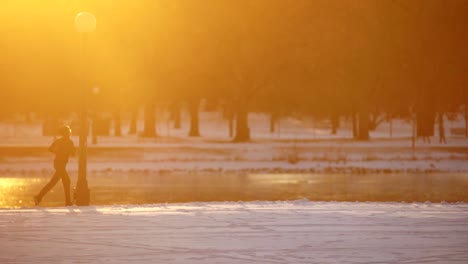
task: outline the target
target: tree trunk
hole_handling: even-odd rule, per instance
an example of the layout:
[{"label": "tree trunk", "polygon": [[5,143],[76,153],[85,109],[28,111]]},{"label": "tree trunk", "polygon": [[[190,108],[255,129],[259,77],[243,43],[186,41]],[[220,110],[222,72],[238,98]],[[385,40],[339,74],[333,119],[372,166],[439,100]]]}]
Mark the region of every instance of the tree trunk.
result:
[{"label": "tree trunk", "polygon": [[134,133],[135,135],[137,131],[138,113],[138,107],[134,107],[136,108],[132,109],[130,120],[130,129],[128,130],[128,134],[133,135]]},{"label": "tree trunk", "polygon": [[229,133],[229,137],[232,138],[234,133],[234,119],[233,115],[230,115],[228,118]]},{"label": "tree trunk", "polygon": [[331,134],[334,135],[338,134],[337,133],[337,129],[339,126],[339,115],[335,113],[333,115],[332,113],[331,120],[332,130]]},{"label": "tree trunk", "polygon": [[245,109],[245,108],[238,111],[236,119],[236,134],[234,140],[234,142],[246,142],[250,140],[250,131],[248,125],[248,113]]},{"label": "tree trunk", "polygon": [[223,117],[227,119],[228,121],[228,134],[231,139],[233,137],[234,129],[234,115],[232,110],[232,106],[230,104],[226,104],[224,108]]},{"label": "tree trunk", "polygon": [[393,138],[393,118],[392,114],[389,114],[389,130],[390,138]]},{"label": "tree trunk", "polygon": [[97,136],[97,126],[98,120],[97,115],[95,112],[93,115],[91,131],[92,135],[91,140],[92,140],[92,144],[94,144],[94,145],[98,143]]},{"label": "tree trunk", "polygon": [[[417,129],[417,116],[416,114],[412,112],[411,114],[412,126],[412,150],[414,151],[415,149],[416,145]],[[414,152],[413,151],[413,156],[414,154]]]},{"label": "tree trunk", "polygon": [[369,140],[369,111],[366,109],[361,109],[363,110],[359,111],[359,124],[358,135],[357,139],[362,141],[366,141]]},{"label": "tree trunk", "polygon": [[175,103],[173,110],[173,115],[174,125],[174,129],[180,129],[181,127],[181,105],[179,103]]},{"label": "tree trunk", "polygon": [[466,103],[465,106],[465,137],[467,137],[468,139],[468,103]]},{"label": "tree trunk", "polygon": [[272,113],[270,116],[270,133],[274,133],[275,131],[276,115],[277,114]]},{"label": "tree trunk", "polygon": [[444,114],[443,112],[439,112],[438,115],[438,120],[439,138],[439,143],[446,143],[445,131],[444,124]]},{"label": "tree trunk", "polygon": [[199,105],[200,101],[199,98],[193,98],[189,100],[189,104],[188,104],[190,116],[190,127],[189,136],[192,137],[196,137],[200,136],[199,129]]},{"label": "tree trunk", "polygon": [[144,127],[142,135],[142,137],[156,137],[156,127],[155,129],[156,123],[156,118],[155,105],[152,101],[151,103],[147,103],[144,108]]},{"label": "tree trunk", "polygon": [[121,113],[120,108],[117,108],[114,114],[114,135],[118,137],[122,136],[121,123]]},{"label": "tree trunk", "polygon": [[358,130],[357,123],[356,112],[353,111],[352,114],[352,126],[353,138],[356,139],[357,139],[358,135]]}]

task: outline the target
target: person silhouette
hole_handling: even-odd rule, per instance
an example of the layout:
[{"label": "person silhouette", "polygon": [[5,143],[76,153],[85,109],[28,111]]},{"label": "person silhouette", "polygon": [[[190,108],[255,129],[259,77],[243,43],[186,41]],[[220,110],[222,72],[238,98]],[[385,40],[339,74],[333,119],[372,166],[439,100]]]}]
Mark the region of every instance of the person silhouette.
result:
[{"label": "person silhouette", "polygon": [[49,151],[55,154],[54,165],[55,172],[53,176],[49,182],[42,188],[38,195],[34,196],[34,200],[36,207],[40,203],[43,197],[55,186],[57,182],[61,179],[63,185],[65,197],[65,206],[73,205],[70,198],[70,179],[66,170],[66,166],[71,155],[72,157],[75,153],[75,148],[73,142],[70,138],[71,134],[71,129],[67,126],[63,126],[59,128],[59,133],[61,137],[53,142],[49,148]]}]

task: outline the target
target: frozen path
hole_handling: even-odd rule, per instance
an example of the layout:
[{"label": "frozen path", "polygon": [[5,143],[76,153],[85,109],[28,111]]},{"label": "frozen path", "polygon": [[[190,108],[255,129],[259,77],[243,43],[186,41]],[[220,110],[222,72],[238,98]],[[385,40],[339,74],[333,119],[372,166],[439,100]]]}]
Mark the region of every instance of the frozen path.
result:
[{"label": "frozen path", "polygon": [[144,206],[117,206],[58,208],[0,209],[0,263],[208,263],[468,263],[468,204],[411,204],[389,203],[317,203],[305,201],[289,202],[157,204]]}]

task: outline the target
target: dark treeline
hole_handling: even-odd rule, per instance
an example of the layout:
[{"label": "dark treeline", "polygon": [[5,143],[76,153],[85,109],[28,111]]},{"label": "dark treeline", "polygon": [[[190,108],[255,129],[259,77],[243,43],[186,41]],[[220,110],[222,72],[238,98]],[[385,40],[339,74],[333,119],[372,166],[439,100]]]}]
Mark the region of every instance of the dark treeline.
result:
[{"label": "dark treeline", "polygon": [[[132,113],[131,134],[136,132],[135,119],[139,108],[144,108],[144,128],[141,135],[155,137],[156,108],[162,104],[170,111],[175,127],[179,127],[182,106],[190,112],[190,136],[199,136],[198,113],[202,99],[207,101],[206,107],[225,112],[234,141],[246,141],[250,138],[248,113],[252,111],[270,113],[273,131],[275,120],[281,116],[296,113],[330,119],[333,133],[339,125],[340,116],[353,119],[355,139],[368,140],[370,130],[375,129],[382,117],[407,117],[414,113],[417,117],[419,135],[430,134],[437,114],[458,111],[461,105],[468,105],[468,0],[292,0],[206,0],[70,1],[53,0],[35,1],[18,0],[0,2],[0,118],[16,113],[34,112],[45,118],[66,116],[78,109],[80,89],[83,85],[80,67],[84,64],[87,74],[86,85],[97,110],[113,112],[115,120],[120,120],[122,112]],[[88,36],[84,63],[80,53],[80,37],[74,30],[73,19],[77,13],[86,10],[97,16],[97,31]]]}]

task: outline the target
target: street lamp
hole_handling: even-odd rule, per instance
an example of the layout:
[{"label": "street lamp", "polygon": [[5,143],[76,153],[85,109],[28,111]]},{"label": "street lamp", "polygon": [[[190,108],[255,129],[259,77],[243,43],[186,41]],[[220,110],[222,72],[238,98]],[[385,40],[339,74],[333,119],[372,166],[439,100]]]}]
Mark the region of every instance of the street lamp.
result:
[{"label": "street lamp", "polygon": [[91,13],[87,12],[80,12],[75,18],[75,27],[77,32],[82,33],[91,33],[95,31],[96,27],[96,20],[95,16]]},{"label": "street lamp", "polygon": [[93,107],[94,109],[92,111],[92,120],[91,118],[92,124],[92,132],[91,130],[92,136],[92,144],[97,144],[97,129],[98,117],[97,102],[97,98],[100,92],[100,88],[98,86],[94,86],[92,90],[94,104],[93,102]]},{"label": "street lamp", "polygon": [[86,12],[81,12],[75,18],[75,29],[81,36],[81,72],[82,76],[81,99],[79,119],[80,126],[79,137],[79,154],[78,175],[78,179],[74,195],[76,204],[80,206],[85,206],[90,204],[90,194],[86,177],[87,171],[87,140],[88,126],[87,103],[86,72],[85,62],[86,60],[86,39],[88,34],[94,32],[96,28],[96,19],[93,14]]}]

